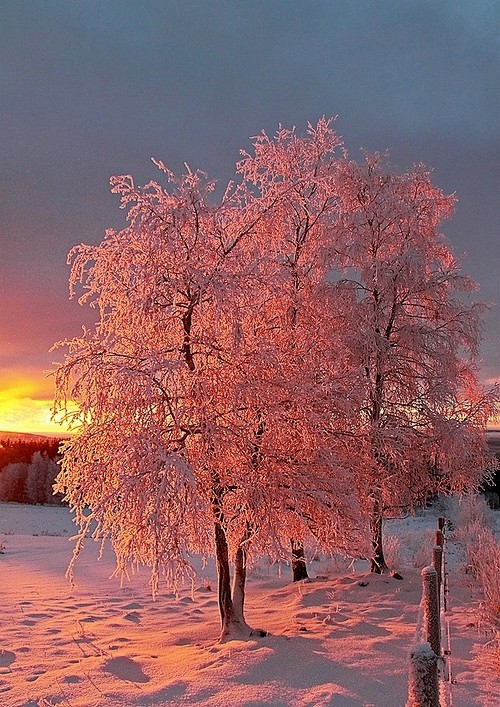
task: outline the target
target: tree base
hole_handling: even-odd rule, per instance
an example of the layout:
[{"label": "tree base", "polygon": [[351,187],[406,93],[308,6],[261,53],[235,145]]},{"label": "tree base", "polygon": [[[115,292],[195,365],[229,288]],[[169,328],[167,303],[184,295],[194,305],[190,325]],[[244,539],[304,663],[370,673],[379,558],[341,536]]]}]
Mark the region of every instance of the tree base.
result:
[{"label": "tree base", "polygon": [[376,574],[382,576],[382,575],[386,575],[394,579],[398,580],[402,580],[405,578],[400,573],[386,569],[382,570],[378,569],[371,569],[371,574]]},{"label": "tree base", "polygon": [[395,571],[391,571],[385,563],[381,564],[376,563],[374,560],[371,560],[371,565],[370,572],[375,574],[384,575],[389,575],[393,578],[397,580],[403,580],[403,576],[399,573]]},{"label": "tree base", "polygon": [[224,627],[223,627],[218,643],[224,643],[233,640],[248,640],[254,638],[262,638],[267,636],[268,632],[259,628],[252,628],[246,624],[242,625],[240,622],[236,622]]},{"label": "tree base", "polygon": [[292,562],[291,562],[293,577],[293,582],[303,581],[301,580],[309,579],[309,575],[308,575],[305,557],[304,548],[302,544],[295,544],[292,540]]},{"label": "tree base", "polygon": [[391,572],[389,568],[385,563],[385,562],[380,563],[372,559],[371,562],[370,572],[372,573],[379,574],[390,574]]}]

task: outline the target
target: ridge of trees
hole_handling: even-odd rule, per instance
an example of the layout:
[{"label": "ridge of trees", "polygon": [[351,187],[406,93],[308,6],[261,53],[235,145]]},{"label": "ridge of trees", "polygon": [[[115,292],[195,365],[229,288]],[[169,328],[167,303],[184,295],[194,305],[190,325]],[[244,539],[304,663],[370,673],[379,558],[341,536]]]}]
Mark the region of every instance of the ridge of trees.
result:
[{"label": "ridge of trees", "polygon": [[11,434],[3,435],[0,432],[0,470],[10,463],[25,462],[29,462],[35,452],[45,453],[52,459],[57,459],[62,438],[44,437],[40,436],[33,439],[21,436],[17,437]]},{"label": "ridge of trees", "polygon": [[59,450],[61,439],[38,437],[33,439],[8,435],[0,438],[0,501],[34,504],[61,504],[62,494],[54,494],[53,487],[57,475],[60,469],[58,462],[60,458]]}]

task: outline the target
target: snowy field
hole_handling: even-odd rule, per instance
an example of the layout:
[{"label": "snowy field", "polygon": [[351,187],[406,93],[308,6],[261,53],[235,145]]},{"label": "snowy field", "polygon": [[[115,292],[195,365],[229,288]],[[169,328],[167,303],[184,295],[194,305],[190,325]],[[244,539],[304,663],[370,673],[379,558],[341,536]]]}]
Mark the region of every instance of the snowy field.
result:
[{"label": "snowy field", "polygon": [[[289,568],[267,567],[251,572],[247,590],[247,621],[270,632],[268,637],[217,644],[219,627],[214,566],[201,569],[195,584],[182,590],[178,599],[163,590],[154,602],[149,592],[147,571],[141,572],[121,587],[118,579],[112,579],[113,555],[107,548],[99,562],[97,546],[90,539],[76,567],[76,587],[72,591],[64,574],[71,554],[70,536],[75,531],[67,508],[0,504],[1,583],[0,656],[0,704],[6,707],[37,706],[95,707],[180,705],[233,706],[298,706],[313,705],[402,707],[406,702],[408,655],[415,631],[421,591],[418,565],[427,564],[437,518],[432,514],[387,523],[389,556],[405,579],[371,576],[362,562],[351,568],[345,561],[319,560],[310,565],[311,582],[291,585]],[[448,567],[450,574],[450,607],[446,623],[449,627],[451,682],[446,686],[447,702],[454,707],[500,706],[499,656],[492,637],[481,622],[473,580],[465,572],[459,550],[448,541]]]}]

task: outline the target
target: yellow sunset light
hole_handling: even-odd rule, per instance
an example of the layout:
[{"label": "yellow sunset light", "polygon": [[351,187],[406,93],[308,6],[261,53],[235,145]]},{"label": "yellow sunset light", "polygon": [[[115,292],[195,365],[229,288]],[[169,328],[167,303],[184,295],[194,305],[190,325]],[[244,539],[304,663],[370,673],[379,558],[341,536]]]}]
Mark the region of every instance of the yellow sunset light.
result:
[{"label": "yellow sunset light", "polygon": [[64,424],[60,425],[51,419],[51,409],[52,401],[29,398],[6,399],[2,396],[0,399],[0,427],[1,431],[54,435],[68,435],[68,429]]},{"label": "yellow sunset light", "polygon": [[7,381],[1,379],[0,394],[0,432],[19,432],[60,436],[69,434],[67,426],[52,420],[52,400],[48,385],[21,375],[14,375]]}]

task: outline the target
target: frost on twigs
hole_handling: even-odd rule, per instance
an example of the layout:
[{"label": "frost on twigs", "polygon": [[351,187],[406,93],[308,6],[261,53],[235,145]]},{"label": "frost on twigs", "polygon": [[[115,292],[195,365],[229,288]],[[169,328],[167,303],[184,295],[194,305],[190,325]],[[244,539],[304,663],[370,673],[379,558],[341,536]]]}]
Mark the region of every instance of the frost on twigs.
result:
[{"label": "frost on twigs", "polygon": [[[99,542],[109,539],[117,558],[116,574],[126,578],[141,565],[150,566],[152,592],[156,594],[161,577],[170,586],[176,587],[179,582],[192,576],[189,551],[207,552],[207,531],[200,527],[203,514],[198,502],[193,496],[191,481],[183,466],[175,467],[175,460],[164,459],[165,468],[162,472],[149,473],[137,467],[148,459],[143,448],[144,455],[139,461],[133,454],[125,458],[123,450],[117,451],[109,444],[103,454],[109,455],[100,464],[87,460],[95,475],[88,480],[82,473],[77,488],[70,490],[64,468],[58,481],[59,488],[64,484],[70,506],[75,511],[75,520],[79,528],[70,573],[87,535]],[[85,434],[75,440],[66,454],[67,465],[78,455],[84,461]],[[71,470],[74,478],[75,465]]]},{"label": "frost on twigs", "polygon": [[466,571],[470,572],[477,581],[481,597],[479,602],[480,616],[485,625],[497,632],[500,628],[500,543],[494,532],[495,512],[490,509],[482,496],[466,496],[461,502],[456,514],[456,528],[454,532],[454,538],[458,540],[464,549],[467,564]]},{"label": "frost on twigs", "polygon": [[488,463],[484,429],[498,399],[498,391],[485,391],[478,380],[476,361],[484,304],[473,302],[470,295],[478,287],[462,270],[440,230],[441,222],[452,215],[455,199],[432,184],[429,172],[421,165],[403,174],[394,173],[379,154],[366,154],[362,165],[347,160],[338,165],[344,187],[340,193],[341,207],[336,229],[337,264],[344,278],[341,282],[356,294],[346,337],[353,357],[359,364],[361,401],[359,406],[358,443],[364,446],[365,459],[360,467],[359,482],[366,491],[366,504],[371,516],[373,552],[372,571],[385,571],[382,525],[383,517],[426,502],[430,495],[479,487]]},{"label": "frost on twigs", "polygon": [[[213,181],[188,167],[180,178],[157,160],[164,181],[138,186],[129,174],[112,178],[111,186],[127,213],[127,226],[120,231],[109,229],[100,245],[79,245],[70,252],[70,290],[84,290],[79,302],[98,308],[97,327],[66,343],[66,358],[57,370],[54,410],[73,422],[74,436],[66,446],[57,488],[66,498],[81,529],[75,552],[89,530],[96,541],[109,539],[117,557],[117,572],[126,576],[142,563],[150,568],[154,593],[162,577],[173,586],[191,573],[190,554],[216,555],[223,631],[236,618],[247,631],[243,613],[246,568],[266,554],[271,560],[292,560],[291,549],[310,541],[319,549],[369,557],[380,571],[385,570],[380,525],[390,506],[410,507],[431,490],[458,488],[479,481],[479,473],[463,462],[466,449],[453,439],[465,437],[471,463],[484,459],[479,432],[492,401],[479,390],[472,365],[458,359],[458,348],[475,353],[480,309],[461,305],[454,292],[471,289],[436,228],[451,213],[452,201],[433,186],[422,168],[396,176],[374,155],[361,165],[350,162],[331,121],[323,118],[303,136],[281,126],[273,139],[262,133],[237,165],[237,183],[229,185],[221,201],[215,200]],[[230,563],[234,562],[235,588],[231,590]]]},{"label": "frost on twigs", "polygon": [[[168,180],[166,188],[155,181],[139,188],[128,174],[110,180],[128,214],[128,226],[121,231],[108,230],[101,245],[75,247],[71,253],[71,289],[85,288],[81,303],[97,306],[101,316],[96,328],[66,343],[67,357],[56,373],[56,410],[73,416],[75,434],[66,447],[57,489],[64,493],[80,528],[75,549],[75,559],[86,534],[101,542],[108,538],[116,554],[117,572],[125,577],[141,564],[151,567],[152,590],[156,593],[161,578],[174,585],[191,572],[190,553],[216,554],[219,568],[219,598],[224,630],[239,623],[247,632],[243,608],[246,567],[265,553],[272,559],[289,558],[291,542],[313,537],[318,547],[349,546],[366,551],[364,524],[349,475],[350,402],[355,388],[338,328],[339,317],[347,313],[349,296],[335,290],[325,279],[332,262],[328,231],[338,192],[333,154],[341,142],[324,119],[303,138],[281,129],[276,141],[256,140],[255,153],[240,164],[241,183],[228,188],[221,204],[207,202],[215,184],[190,168],[180,179],[157,161]],[[238,571],[238,592],[233,596],[229,583],[229,561],[243,552]],[[66,411],[70,398],[79,405],[76,413]],[[250,182],[259,173],[256,188]]]}]

